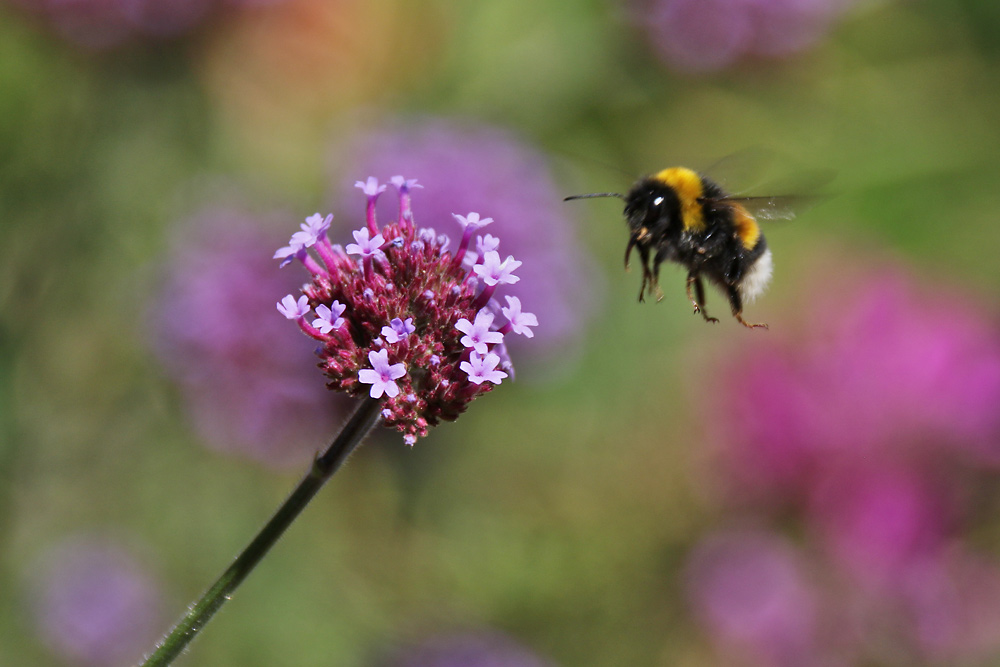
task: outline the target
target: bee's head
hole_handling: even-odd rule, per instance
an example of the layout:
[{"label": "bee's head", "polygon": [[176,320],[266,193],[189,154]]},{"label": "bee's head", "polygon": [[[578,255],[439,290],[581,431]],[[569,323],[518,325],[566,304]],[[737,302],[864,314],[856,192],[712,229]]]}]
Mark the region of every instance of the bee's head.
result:
[{"label": "bee's head", "polygon": [[636,184],[625,198],[624,214],[630,229],[636,233],[644,228],[658,237],[676,222],[680,222],[680,203],[676,192],[672,187],[652,178],[647,178]]}]

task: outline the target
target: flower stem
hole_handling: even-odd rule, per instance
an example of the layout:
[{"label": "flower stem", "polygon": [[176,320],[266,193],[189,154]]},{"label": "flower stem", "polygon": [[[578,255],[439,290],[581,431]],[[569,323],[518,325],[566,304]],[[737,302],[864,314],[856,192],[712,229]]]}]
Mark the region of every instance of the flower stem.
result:
[{"label": "flower stem", "polygon": [[308,473],[284,503],[233,563],[203,595],[191,606],[186,614],[159,643],[152,654],[142,663],[143,667],[161,667],[170,664],[198,634],[211,618],[232,595],[235,590],[255,567],[322,487],[380,420],[381,401],[365,398],[359,404],[346,425],[323,454],[315,459]]}]

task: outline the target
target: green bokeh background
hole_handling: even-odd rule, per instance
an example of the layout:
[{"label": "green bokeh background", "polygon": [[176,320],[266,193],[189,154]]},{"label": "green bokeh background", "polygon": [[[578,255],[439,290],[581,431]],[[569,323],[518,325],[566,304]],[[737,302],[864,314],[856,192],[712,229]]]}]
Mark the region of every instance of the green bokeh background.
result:
[{"label": "green bokeh background", "polygon": [[[800,304],[816,289],[836,290],[839,278],[885,263],[901,264],[927,281],[963,291],[996,315],[1000,237],[1000,13],[991,0],[860,3],[815,48],[787,60],[746,63],[712,75],[677,75],[654,58],[617,4],[590,0],[486,0],[470,3],[382,0],[345,14],[343,31],[358,36],[336,62],[353,76],[314,94],[272,99],[266,78],[259,89],[227,90],[235,56],[217,45],[220,20],[179,41],[134,45],[102,54],[80,52],[6,4],[0,6],[0,665],[62,664],[35,635],[25,583],[39,554],[66,535],[91,530],[113,533],[135,544],[167,593],[167,622],[215,577],[290,490],[300,473],[270,469],[206,450],[185,420],[176,391],[149,352],[148,307],[172,224],[205,202],[206,183],[235,183],[264,212],[279,203],[306,216],[322,205],[327,187],[324,150],[330,139],[351,132],[367,113],[414,112],[469,116],[514,129],[549,153],[565,193],[628,188],[630,177],[671,164],[703,165],[748,146],[764,146],[796,163],[834,171],[833,196],[794,222],[767,231],[778,264],[774,287],[751,313],[776,329],[799,327]],[[506,384],[411,450],[385,438],[355,454],[178,665],[360,665],[386,643],[469,626],[499,627],[561,665],[716,665],[709,641],[693,623],[681,591],[683,559],[699,536],[722,521],[710,488],[716,481],[700,447],[707,422],[726,409],[706,396],[708,375],[719,359],[736,359],[752,335],[727,321],[710,328],[690,316],[677,271],[665,270],[663,303],[636,304],[639,275],[620,270],[625,234],[616,203],[572,204],[582,240],[605,275],[607,299],[584,333],[583,357],[571,370],[546,382]]]}]

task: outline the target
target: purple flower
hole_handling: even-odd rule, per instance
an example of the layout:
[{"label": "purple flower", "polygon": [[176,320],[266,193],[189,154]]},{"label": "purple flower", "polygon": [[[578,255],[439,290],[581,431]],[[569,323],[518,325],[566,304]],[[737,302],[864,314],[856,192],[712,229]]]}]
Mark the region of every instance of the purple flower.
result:
[{"label": "purple flower", "polygon": [[[356,241],[343,250],[321,235],[312,248],[317,257],[307,254],[300,258],[313,277],[303,289],[305,304],[293,302],[290,296],[282,309],[286,316],[295,315],[300,330],[321,343],[319,354],[330,388],[357,396],[367,390],[371,398],[384,398],[383,423],[402,432],[406,443],[411,444],[441,420],[455,420],[472,399],[488,391],[510,373],[495,369],[505,360],[498,353],[468,354],[465,342],[485,353],[491,344],[502,348],[503,333],[489,330],[495,316],[481,307],[499,285],[512,282],[510,273],[521,263],[490,258],[488,271],[496,278],[480,290],[477,280],[446,249],[448,239],[415,225],[405,192],[407,181],[401,177],[399,220],[379,229],[371,199],[381,191],[375,179],[357,183],[368,197],[365,227],[353,233]],[[329,308],[336,303],[344,321],[338,328],[323,325],[323,305]],[[306,323],[302,316],[312,307],[320,317],[312,326]],[[348,254],[363,254],[362,266]],[[380,261],[372,261],[377,250]]]},{"label": "purple flower", "polygon": [[[783,344],[773,339],[748,349],[718,382],[731,418],[718,423],[726,464],[744,492],[784,498],[806,497],[831,465],[884,458],[906,461],[917,446],[927,454],[957,461],[966,455],[993,466],[1000,458],[1000,363],[1000,333],[956,295],[920,292],[900,275],[867,276],[852,296],[816,304],[816,312],[805,319],[824,325],[806,334],[801,344]],[[831,325],[828,313],[838,314]]]},{"label": "purple flower", "polygon": [[379,351],[370,351],[368,357],[373,369],[363,369],[359,371],[359,381],[366,384],[371,384],[370,397],[377,399],[384,394],[391,398],[399,396],[400,390],[395,380],[407,375],[404,363],[388,364],[388,351],[383,349]]},{"label": "purple flower", "polygon": [[458,214],[452,214],[452,216],[460,225],[463,229],[463,234],[472,234],[477,230],[488,225],[493,222],[493,218],[480,218],[479,214],[475,212],[471,212],[466,217]]},{"label": "purple flower", "polygon": [[693,72],[713,71],[731,66],[748,57],[780,57],[803,51],[819,41],[837,15],[848,4],[840,0],[642,0],[637,8],[638,23],[645,29],[652,46],[665,61],[678,70]]},{"label": "purple flower", "polygon": [[498,331],[490,331],[495,316],[484,308],[476,314],[474,323],[464,318],[460,319],[454,327],[466,335],[459,340],[466,348],[472,348],[480,354],[487,354],[490,345],[502,342],[503,334]]},{"label": "purple flower", "polygon": [[[425,189],[414,192],[416,223],[453,234],[455,242],[464,231],[451,214],[477,211],[495,220],[488,229],[503,240],[504,256],[510,253],[525,263],[516,271],[522,281],[504,287],[504,293],[518,297],[526,311],[546,314],[532,341],[520,338],[509,343],[521,371],[527,357],[530,371],[540,371],[539,362],[548,360],[550,365],[571,363],[588,321],[601,307],[603,288],[600,270],[583,251],[577,235],[580,226],[568,217],[575,211],[561,204],[564,189],[557,187],[544,157],[538,150],[509,133],[490,126],[443,119],[414,119],[383,127],[339,147],[334,163],[348,175],[359,173],[418,173]],[[379,201],[379,216],[398,217],[390,198]],[[334,201],[349,201],[354,194],[347,187],[337,192]],[[466,262],[465,255],[452,251],[452,256]]]},{"label": "purple flower", "polygon": [[404,177],[396,175],[390,178],[390,182],[394,185],[400,193],[405,193],[410,190],[416,188],[423,188],[423,185],[418,184],[417,179],[405,179]]},{"label": "purple flower", "polygon": [[310,458],[344,412],[348,402],[314,383],[316,356],[302,346],[301,335],[275,314],[275,301],[302,284],[296,271],[276,271],[270,258],[278,233],[264,231],[274,223],[280,223],[276,216],[261,219],[229,208],[206,209],[178,228],[175,246],[164,272],[164,287],[150,310],[151,339],[167,373],[180,387],[184,406],[201,438],[214,449],[233,452],[276,465],[299,465]]},{"label": "purple flower", "polygon": [[818,601],[816,592],[807,578],[804,560],[794,548],[779,538],[762,532],[737,531],[713,535],[703,540],[690,556],[687,571],[688,594],[698,617],[722,647],[741,655],[750,654],[748,664],[773,665],[819,665],[824,663],[818,643]]},{"label": "purple flower", "polygon": [[377,234],[370,238],[369,229],[361,229],[353,232],[355,243],[346,245],[346,253],[360,255],[364,258],[381,255],[381,247],[385,244],[385,240],[381,234]]},{"label": "purple flower", "polygon": [[410,334],[415,332],[416,328],[413,324],[413,318],[407,318],[405,321],[399,318],[394,318],[389,325],[382,328],[381,332],[387,343],[393,344],[405,339]]},{"label": "purple flower", "polygon": [[[370,177],[365,181],[355,181],[355,187],[361,189],[368,198],[371,199],[376,198],[387,189],[387,185],[380,185],[376,177]],[[400,177],[396,178],[400,178],[403,183],[407,182]]]},{"label": "purple flower", "polygon": [[[153,39],[157,40],[176,38],[205,23],[211,15],[222,12],[222,5],[245,4],[231,0],[173,0],[166,2],[159,0],[16,0],[15,4],[41,15],[61,37],[83,48],[97,51],[115,48],[130,42]],[[275,2],[284,0],[269,0]]]},{"label": "purple flower", "polygon": [[476,245],[478,258],[480,262],[487,252],[493,251],[497,251],[499,246],[499,239],[487,233],[486,235],[477,237],[477,241]]},{"label": "purple flower", "polygon": [[520,261],[515,260],[511,255],[501,262],[498,251],[489,251],[484,254],[483,262],[473,267],[474,272],[487,286],[494,286],[500,284],[514,284],[521,279],[512,273],[521,265]]},{"label": "purple flower", "polygon": [[312,322],[312,326],[317,328],[322,334],[328,334],[331,330],[339,329],[344,325],[345,321],[341,316],[347,307],[335,300],[329,307],[325,304],[321,304],[316,307],[316,313],[318,317]]},{"label": "purple flower", "polygon": [[297,320],[303,318],[310,310],[308,298],[303,295],[299,297],[297,301],[293,295],[286,295],[281,301],[276,304],[279,312],[288,319],[293,320]]},{"label": "purple flower", "polygon": [[136,664],[162,630],[161,593],[159,585],[133,553],[113,540],[89,536],[76,536],[54,546],[40,558],[40,566],[32,581],[32,597],[37,631],[51,649],[71,664],[111,667]]},{"label": "purple flower", "polygon": [[884,464],[880,470],[873,463],[829,473],[814,492],[808,518],[833,563],[847,571],[851,577],[868,587],[895,585],[895,577],[905,571],[907,564],[927,558],[943,549],[952,532],[950,517],[953,513],[944,489],[935,487],[926,476],[914,471],[908,471],[900,462],[890,466]]},{"label": "purple flower", "polygon": [[[1000,595],[1000,568],[975,553],[966,533],[976,515],[972,503],[985,485],[995,485],[1000,447],[1000,330],[958,295],[922,289],[898,272],[841,279],[839,294],[814,300],[802,319],[814,326],[791,340],[771,339],[742,350],[712,391],[712,399],[727,406],[719,434],[719,455],[741,514],[755,513],[758,522],[792,527],[822,577],[817,579],[825,610],[851,632],[839,634],[848,663],[875,662],[888,652],[912,657],[911,662],[951,664],[989,662],[1000,648]],[[968,585],[980,576],[984,586]],[[990,618],[982,625],[972,618]]]},{"label": "purple flower", "polygon": [[522,312],[520,301],[517,297],[505,296],[508,306],[501,308],[503,314],[508,320],[508,327],[517,334],[532,338],[535,333],[529,328],[537,325],[537,318],[534,314]]},{"label": "purple flower", "polygon": [[501,361],[500,356],[491,352],[482,356],[477,352],[473,351],[470,356],[470,361],[464,361],[460,363],[460,369],[467,373],[469,377],[469,381],[477,385],[487,381],[499,385],[503,378],[507,377],[507,373],[497,370],[495,370]]},{"label": "purple flower", "polygon": [[919,650],[933,662],[940,664],[994,664],[1000,644],[1000,570],[995,559],[989,560],[958,548],[952,548],[937,555],[908,565],[905,571],[896,577],[903,581],[899,600],[907,611],[908,630]]},{"label": "purple flower", "polygon": [[506,636],[493,632],[479,631],[437,636],[412,645],[400,646],[374,663],[378,667],[547,667],[551,664]]}]

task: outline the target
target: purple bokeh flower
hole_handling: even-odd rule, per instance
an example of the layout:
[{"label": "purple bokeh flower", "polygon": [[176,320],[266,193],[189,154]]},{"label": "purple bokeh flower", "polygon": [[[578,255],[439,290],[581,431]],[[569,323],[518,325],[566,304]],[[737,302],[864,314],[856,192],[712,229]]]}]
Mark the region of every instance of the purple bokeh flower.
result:
[{"label": "purple bokeh flower", "polygon": [[[98,51],[115,48],[126,43],[153,39],[158,40],[176,38],[207,22],[210,16],[219,13],[229,6],[261,4],[239,0],[16,0],[15,4],[40,16],[55,32],[68,41],[85,49]],[[270,3],[281,2],[285,0],[266,0]]]},{"label": "purple bokeh flower", "polygon": [[[801,345],[769,341],[753,347],[721,380],[720,385],[739,389],[726,392],[731,419],[717,422],[726,450],[726,464],[744,492],[785,497],[800,497],[818,485],[818,475],[838,464],[850,465],[853,461],[910,459],[917,451],[954,460],[970,457],[987,466],[1000,462],[1000,342],[1000,333],[957,295],[920,293],[899,274],[870,277],[856,296],[817,303],[813,321],[823,322],[823,328],[808,335]],[[829,313],[837,313],[831,324]]]},{"label": "purple bokeh flower", "polygon": [[[365,226],[353,232],[356,243],[344,247],[330,243],[324,232],[307,252],[297,255],[312,278],[298,301],[287,295],[277,307],[288,319],[294,319],[304,333],[322,344],[318,351],[330,388],[357,396],[367,392],[372,399],[384,398],[383,423],[402,432],[406,443],[411,445],[441,420],[455,420],[473,400],[513,373],[504,345],[504,332],[492,327],[495,315],[491,298],[497,288],[517,281],[511,272],[522,264],[510,256],[502,262],[488,252],[484,265],[473,265],[470,272],[463,262],[465,238],[455,256],[447,251],[449,240],[430,229],[416,227],[407,191],[416,184],[401,177],[393,177],[399,197],[398,221],[379,227],[374,206],[385,189],[373,178],[355,183],[366,195]],[[327,327],[324,314],[335,305],[344,322],[340,327]],[[476,213],[463,217],[471,226],[482,222]],[[306,317],[313,308],[319,317],[309,324]],[[484,267],[479,281],[474,277],[475,269]]]},{"label": "purple bokeh flower", "polygon": [[52,547],[39,560],[39,568],[33,574],[30,592],[37,631],[47,646],[70,664],[109,667],[137,664],[144,652],[158,636],[163,622],[162,597],[159,585],[130,550],[113,540],[78,535]]},{"label": "purple bokeh flower", "polygon": [[799,666],[822,665],[818,648],[818,596],[807,576],[802,556],[789,544],[777,536],[763,532],[734,531],[709,536],[691,554],[687,570],[687,591],[699,618],[721,642],[737,653],[748,652],[752,658],[749,664]]},{"label": "purple bokeh flower", "polygon": [[636,22],[645,30],[653,48],[662,59],[678,70],[696,73],[723,69],[749,57],[782,57],[803,51],[821,39],[835,19],[849,3],[845,0],[639,0],[636,10]]},{"label": "purple bokeh flower", "polygon": [[374,661],[373,667],[551,667],[552,663],[548,662],[507,636],[495,632],[479,631],[436,636],[418,643],[400,646],[388,654]]},{"label": "purple bokeh flower", "polygon": [[301,284],[290,271],[276,272],[272,258],[275,236],[265,230],[276,220],[259,219],[230,208],[205,210],[180,228],[172,257],[166,270],[165,285],[153,312],[155,349],[168,373],[181,387],[186,407],[200,435],[212,448],[245,455],[260,461],[280,465],[294,465],[308,459],[323,445],[347,405],[316,381],[316,358],[301,346],[301,338],[275,314],[275,302]]},{"label": "purple bokeh flower", "polygon": [[[968,539],[974,524],[974,498],[996,480],[1000,433],[1000,332],[983,314],[956,294],[921,289],[899,272],[861,277],[854,286],[846,276],[837,295],[811,300],[802,320],[816,324],[797,339],[760,341],[742,351],[737,363],[730,362],[712,390],[713,405],[726,404],[726,419],[711,422],[717,430],[718,459],[728,485],[725,501],[760,526],[794,530],[808,552],[815,576],[812,585],[829,617],[850,631],[840,633],[839,655],[848,663],[863,662],[888,652],[923,662],[968,660],[975,664],[1000,655],[1000,626],[971,621],[978,616],[995,620],[1000,612],[1000,562],[983,554]],[[728,635],[710,621],[710,630],[728,642]],[[968,583],[982,576],[982,588]]]},{"label": "purple bokeh flower", "polygon": [[[338,148],[336,163],[338,174],[416,172],[425,188],[415,192],[417,223],[451,233],[462,233],[463,243],[486,221],[477,219],[472,226],[467,211],[487,211],[497,222],[489,228],[503,238],[501,258],[511,254],[525,263],[516,271],[521,280],[517,285],[506,285],[503,293],[517,296],[527,312],[546,314],[529,346],[523,339],[508,342],[515,356],[561,364],[571,358],[592,313],[599,311],[604,287],[598,278],[599,272],[582,250],[568,211],[542,154],[507,132],[488,126],[441,119],[424,119],[382,127]],[[398,218],[392,198],[383,197],[377,206],[381,219]],[[491,247],[481,248],[479,240],[467,244],[481,255],[497,251],[495,236],[489,235]],[[335,194],[336,201],[351,201],[352,193],[345,187]],[[459,262],[468,261],[464,251],[452,253]],[[452,218],[457,211],[465,221]]]}]

